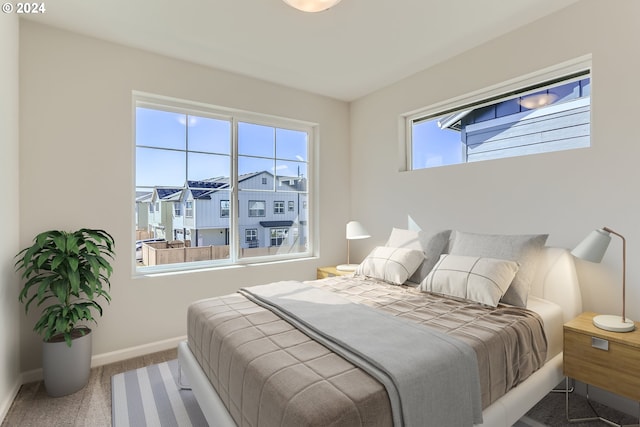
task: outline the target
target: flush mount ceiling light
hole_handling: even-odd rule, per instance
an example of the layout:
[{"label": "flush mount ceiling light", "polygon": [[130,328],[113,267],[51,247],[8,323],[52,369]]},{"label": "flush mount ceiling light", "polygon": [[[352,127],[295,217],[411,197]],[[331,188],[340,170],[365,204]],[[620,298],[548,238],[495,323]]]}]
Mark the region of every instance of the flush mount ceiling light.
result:
[{"label": "flush mount ceiling light", "polygon": [[342,0],[282,0],[287,4],[292,7],[305,12],[320,12],[329,9],[337,4]]},{"label": "flush mount ceiling light", "polygon": [[524,107],[528,109],[534,109],[543,107],[553,103],[558,99],[558,95],[551,93],[540,93],[521,97],[520,104]]}]

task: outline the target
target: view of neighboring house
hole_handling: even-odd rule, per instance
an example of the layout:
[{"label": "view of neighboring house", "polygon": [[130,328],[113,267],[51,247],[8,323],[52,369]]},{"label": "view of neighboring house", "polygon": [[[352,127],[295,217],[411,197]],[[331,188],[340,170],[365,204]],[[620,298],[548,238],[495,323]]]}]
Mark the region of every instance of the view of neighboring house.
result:
[{"label": "view of neighboring house", "polygon": [[[155,238],[159,239],[174,240],[174,235],[173,216],[174,202],[179,201],[182,192],[182,188],[169,188],[155,187],[148,202],[148,230]],[[136,224],[136,228],[140,228],[140,224]]]},{"label": "view of neighboring house", "polygon": [[590,139],[590,106],[591,78],[583,78],[533,93],[488,105],[456,112],[438,119],[437,126],[441,129],[453,130],[459,132],[463,161],[469,162],[576,148],[588,147]]},{"label": "view of neighboring house", "polygon": [[[230,224],[231,218],[230,189],[228,177],[219,177],[200,181],[186,181],[184,188],[165,188],[157,187],[150,193],[139,195],[136,200],[136,230],[145,228],[157,239],[188,241],[188,246],[194,247],[205,246],[222,246],[230,244]],[[308,209],[307,202],[307,180],[303,177],[276,176],[266,171],[240,175],[238,182],[239,194],[239,203],[237,216],[240,248],[261,248],[279,246],[306,246],[308,237],[307,228]],[[147,212],[148,216],[140,213]]]},{"label": "view of neighboring house", "polygon": [[472,103],[457,110],[444,109],[443,113],[419,112],[411,118],[412,168],[417,169],[542,153],[586,147],[590,146],[591,94],[591,80],[585,71],[576,76],[572,76],[558,82],[545,82],[542,88],[525,88],[490,99]]}]

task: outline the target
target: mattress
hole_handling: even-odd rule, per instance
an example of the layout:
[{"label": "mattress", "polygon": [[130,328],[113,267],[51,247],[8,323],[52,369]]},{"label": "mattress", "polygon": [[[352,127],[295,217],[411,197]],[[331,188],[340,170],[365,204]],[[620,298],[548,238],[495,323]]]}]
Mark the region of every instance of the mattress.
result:
[{"label": "mattress", "polygon": [[[238,426],[283,425],[390,426],[391,422],[389,402],[383,386],[359,368],[309,338],[269,311],[256,305],[239,294],[199,301],[190,306],[188,314],[188,343],[191,351]],[[481,380],[483,408],[488,406],[537,370],[547,360],[548,350],[543,318],[534,311],[505,306],[491,308],[466,301],[423,292],[404,286],[395,286],[371,279],[359,277],[335,277],[306,283],[336,292],[349,299],[446,333],[470,344],[477,354]],[[531,306],[541,308],[544,316],[555,311],[543,301],[532,300]]]}]

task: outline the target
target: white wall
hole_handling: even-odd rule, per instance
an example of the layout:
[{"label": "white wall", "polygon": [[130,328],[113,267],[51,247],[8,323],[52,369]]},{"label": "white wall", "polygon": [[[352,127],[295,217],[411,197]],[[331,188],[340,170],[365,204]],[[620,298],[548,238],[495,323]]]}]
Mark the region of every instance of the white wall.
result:
[{"label": "white wall", "polygon": [[18,124],[19,86],[18,62],[19,32],[18,15],[2,14],[0,18],[0,94],[0,168],[0,185],[2,189],[2,209],[0,209],[0,223],[5,225],[0,246],[0,326],[0,389],[0,421],[4,417],[20,385],[19,342],[20,307],[17,301],[19,285],[18,280],[13,268],[13,257],[19,250],[18,227],[20,222],[19,213],[18,170],[19,154]]},{"label": "white wall", "polygon": [[[487,233],[550,233],[549,246],[572,247],[595,228],[607,225],[627,237],[627,316],[640,321],[640,264],[634,261],[640,259],[640,199],[638,195],[640,146],[637,136],[640,58],[637,43],[640,38],[640,1],[620,0],[613,4],[596,0],[582,0],[575,5],[354,102],[351,107],[351,204],[352,216],[362,221],[375,238],[368,240],[368,247],[361,246],[359,256],[363,257],[371,246],[384,242],[392,226],[405,226],[409,214],[427,231],[448,228]],[[496,84],[586,54],[593,54],[592,133],[591,148],[407,172],[398,172],[398,147],[398,116],[404,113]],[[621,312],[621,242],[615,235],[602,265],[579,264],[585,310],[616,314]]]},{"label": "white wall", "polygon": [[[343,231],[331,233],[334,224],[344,225],[348,219],[348,197],[344,186],[348,179],[348,104],[334,100],[70,33],[23,20],[20,33],[20,89],[21,115],[20,204],[21,212],[20,243],[25,246],[37,232],[52,228],[101,227],[112,233],[116,240],[117,257],[112,278],[112,300],[95,330],[93,354],[103,354],[186,334],[186,308],[193,300],[234,292],[239,286],[284,279],[314,279],[316,266],[334,264],[344,258]],[[324,232],[320,237],[320,259],[147,278],[132,279],[133,239],[133,201],[132,90],[136,90],[319,123],[321,132],[318,150],[322,166],[318,172],[320,213],[319,226]],[[40,367],[38,338],[31,330],[35,316],[30,316],[21,326],[22,371]]]},{"label": "white wall", "polygon": [[[640,258],[640,198],[635,194],[640,177],[640,143],[636,140],[637,100],[640,96],[637,71],[640,65],[636,42],[640,37],[640,2],[629,0],[616,1],[616,8],[596,0],[584,0],[573,6],[354,102],[351,108],[352,126],[351,215],[366,222],[377,241],[371,239],[370,246],[384,240],[392,226],[404,226],[409,214],[426,230],[449,228],[491,233],[550,233],[548,244],[573,248],[592,229],[606,225],[627,236],[629,261]],[[398,173],[398,154],[398,117],[403,113],[473,91],[590,53],[593,57],[592,133],[591,148]],[[621,243],[615,236],[601,269],[610,269],[616,284],[584,289],[585,309],[617,313],[621,307],[620,285]],[[640,264],[628,262],[628,309],[631,317],[640,318]]]}]

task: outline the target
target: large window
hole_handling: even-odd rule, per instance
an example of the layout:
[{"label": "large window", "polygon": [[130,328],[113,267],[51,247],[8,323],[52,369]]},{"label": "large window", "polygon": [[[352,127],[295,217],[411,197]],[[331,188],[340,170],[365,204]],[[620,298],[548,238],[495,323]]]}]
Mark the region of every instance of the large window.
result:
[{"label": "large window", "polygon": [[[157,239],[154,230],[164,230],[163,236],[179,236],[185,242],[172,242],[169,248],[162,241],[142,246],[142,260],[137,264],[142,269],[168,264],[185,264],[179,268],[199,267],[205,261],[209,263],[234,263],[249,259],[256,261],[306,256],[312,254],[308,208],[311,145],[314,125],[288,120],[175,101],[160,100],[144,95],[135,96],[135,123],[136,169],[135,174],[136,212],[143,208],[152,213],[161,211],[160,206],[167,205],[174,215],[155,214],[143,219],[136,215],[136,235]],[[157,251],[177,249],[176,254]],[[273,210],[267,208],[267,204],[275,206]],[[292,206],[305,206],[297,210]]]},{"label": "large window", "polygon": [[428,108],[416,113],[406,116],[407,152],[408,156],[407,169],[418,169],[579,148],[590,147],[590,107],[591,83],[590,74],[588,70],[575,70],[568,74],[558,75],[551,78],[547,75],[541,76],[539,81],[530,77],[524,86],[514,89],[513,84],[495,88],[472,100],[465,99],[462,105],[455,102]]}]

